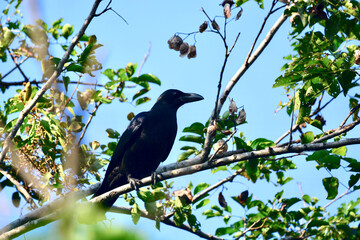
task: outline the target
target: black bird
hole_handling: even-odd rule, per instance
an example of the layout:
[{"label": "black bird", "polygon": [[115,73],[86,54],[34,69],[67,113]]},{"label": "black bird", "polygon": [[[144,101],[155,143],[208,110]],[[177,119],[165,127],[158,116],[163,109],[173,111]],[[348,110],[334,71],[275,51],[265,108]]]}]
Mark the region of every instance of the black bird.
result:
[{"label": "black bird", "polygon": [[[203,96],[192,93],[184,93],[178,90],[171,89],[162,93],[150,111],[140,113],[134,117],[125,131],[121,136],[110,162],[101,186],[93,196],[94,197],[98,196],[113,189],[128,183],[134,179],[141,179],[154,173],[161,162],[165,161],[169,154],[175,140],[177,129],[177,121],[176,114],[179,107],[186,103],[202,100]],[[117,197],[101,202],[102,208],[106,211],[113,205]]]}]

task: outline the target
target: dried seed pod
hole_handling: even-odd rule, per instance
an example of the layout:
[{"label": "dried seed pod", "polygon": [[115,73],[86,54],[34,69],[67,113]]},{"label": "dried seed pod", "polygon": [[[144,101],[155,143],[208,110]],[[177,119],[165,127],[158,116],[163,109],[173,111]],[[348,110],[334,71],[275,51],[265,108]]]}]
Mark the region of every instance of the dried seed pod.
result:
[{"label": "dried seed pod", "polygon": [[206,20],[204,23],[200,25],[199,32],[202,33],[206,30],[208,26],[208,22]]},{"label": "dried seed pod", "polygon": [[220,206],[224,208],[228,207],[227,206],[227,203],[221,191],[218,196],[218,201]]},{"label": "dried seed pod", "polygon": [[186,56],[189,52],[189,44],[185,42],[181,44],[179,49],[180,53],[180,57],[182,57]]},{"label": "dried seed pod", "polygon": [[220,27],[219,26],[215,20],[212,20],[212,28],[218,31],[220,31]]},{"label": "dried seed pod", "polygon": [[196,49],[195,45],[193,45],[189,47],[189,50],[187,58],[188,56],[188,59],[195,58],[197,56],[196,53]]},{"label": "dried seed pod", "polygon": [[216,130],[217,130],[215,126],[213,125],[212,125],[208,127],[207,131],[210,136],[215,136],[216,134]]},{"label": "dried seed pod", "polygon": [[229,130],[225,130],[221,131],[224,135],[231,135],[233,132]]},{"label": "dried seed pod", "polygon": [[229,110],[230,114],[232,114],[236,113],[238,109],[234,100],[232,98],[230,101]]},{"label": "dried seed pod", "polygon": [[193,202],[193,197],[191,193],[191,190],[188,188],[185,189],[174,191],[174,196],[178,196],[182,202],[187,203],[185,204],[189,204]]},{"label": "dried seed pod", "polygon": [[240,195],[239,194],[237,198],[240,203],[243,204],[246,202],[249,194],[248,190],[245,191],[243,191]]},{"label": "dried seed pod", "polygon": [[237,14],[235,20],[239,20],[239,19],[241,16],[243,12],[243,8],[240,7],[240,10]]},{"label": "dried seed pod", "polygon": [[318,115],[314,118],[317,120],[321,122],[321,123],[323,127],[326,123],[326,121],[323,116],[319,115]]},{"label": "dried seed pod", "polygon": [[245,122],[246,120],[246,113],[244,109],[240,110],[242,111],[239,111],[238,117],[236,118],[236,122],[237,124],[241,124]]},{"label": "dried seed pod", "polygon": [[213,149],[214,149],[216,153],[217,150],[217,154],[221,155],[225,153],[226,153],[226,152],[228,148],[228,146],[226,142],[222,139],[221,139],[217,141],[218,142],[213,145]]},{"label": "dried seed pod", "polygon": [[235,3],[231,0],[224,0],[222,4],[222,5],[224,8],[224,15],[227,20],[231,15],[231,6]]},{"label": "dried seed pod", "polygon": [[290,4],[290,0],[279,0],[279,2],[281,2],[287,5]]},{"label": "dried seed pod", "polygon": [[360,50],[356,50],[354,54],[355,59],[354,63],[358,65],[360,65]]},{"label": "dried seed pod", "polygon": [[175,51],[179,51],[180,47],[183,42],[182,38],[177,35],[174,35],[173,37],[168,40],[169,47],[170,49],[174,49]]}]

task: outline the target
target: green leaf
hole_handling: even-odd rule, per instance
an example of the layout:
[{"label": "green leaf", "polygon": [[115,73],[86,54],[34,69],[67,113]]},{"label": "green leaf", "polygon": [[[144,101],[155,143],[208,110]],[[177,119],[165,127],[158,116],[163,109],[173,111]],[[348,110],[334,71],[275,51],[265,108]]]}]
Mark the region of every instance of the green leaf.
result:
[{"label": "green leaf", "polygon": [[257,179],[260,175],[260,170],[259,172],[258,166],[259,160],[257,159],[251,159],[247,161],[246,168],[246,172],[249,177],[250,177],[251,181],[255,183]]},{"label": "green leaf", "polygon": [[317,219],[311,219],[311,220],[307,226],[308,228],[315,227],[319,227],[327,225],[329,225],[329,222],[325,220]]},{"label": "green leaf", "polygon": [[353,187],[359,180],[360,179],[360,175],[359,173],[355,175],[352,175],[350,176],[350,180],[348,182],[349,188]]},{"label": "green leaf", "polygon": [[308,195],[303,195],[302,198],[307,204],[311,203],[311,197]]},{"label": "green leaf", "polygon": [[100,143],[99,142],[94,140],[95,141],[93,141],[89,144],[92,149],[95,150],[100,146]]},{"label": "green leaf", "polygon": [[177,160],[178,162],[188,159],[189,156],[193,154],[194,154],[195,150],[191,149],[188,149],[187,151],[180,154]]},{"label": "green leaf", "polygon": [[210,186],[209,184],[205,183],[201,183],[197,185],[194,190],[194,195],[200,192]]},{"label": "green leaf", "polygon": [[185,141],[197,143],[202,144],[204,142],[204,138],[200,136],[188,135],[184,135],[186,136],[182,136],[179,140],[181,141]]},{"label": "green leaf", "polygon": [[346,156],[347,150],[346,146],[341,146],[343,147],[335,148],[330,150],[331,153],[336,154],[342,156]]},{"label": "green leaf", "polygon": [[142,89],[136,93],[133,97],[133,101],[134,100],[139,97],[143,95],[144,94],[145,94],[151,89],[144,89],[146,88]]},{"label": "green leaf", "polygon": [[75,121],[71,122],[69,128],[68,127],[69,131],[74,132],[80,132],[82,129],[82,124],[78,122]]},{"label": "green leaf", "polygon": [[147,189],[142,189],[139,191],[137,191],[137,195],[142,201],[146,203],[147,202],[154,202],[155,200],[155,198],[153,194]]},{"label": "green leaf", "polygon": [[325,26],[325,34],[326,38],[330,39],[336,35],[338,33],[340,25],[341,20],[339,19],[339,15],[337,14],[332,14],[328,20],[326,21]]},{"label": "green leaf", "polygon": [[252,149],[260,150],[262,149],[266,149],[264,148],[270,147],[275,145],[273,141],[263,138],[260,138],[253,140],[250,145]]},{"label": "green leaf", "polygon": [[356,74],[354,71],[348,70],[346,70],[340,74],[342,75],[338,77],[338,81],[339,81],[341,88],[342,86],[344,96],[346,96],[348,92],[354,85],[352,84],[352,80],[355,78]]},{"label": "green leaf", "polygon": [[151,99],[147,97],[145,97],[137,99],[136,104],[137,105],[139,105],[147,102],[151,100]]},{"label": "green leaf", "polygon": [[147,82],[154,83],[158,85],[161,85],[161,82],[155,75],[151,74],[142,74],[142,75],[138,77],[138,80],[142,82]]},{"label": "green leaf", "polygon": [[196,205],[196,209],[200,208],[210,203],[210,200],[208,199],[203,199],[201,202]]},{"label": "green leaf", "polygon": [[204,130],[205,126],[201,123],[200,122],[196,122],[190,125],[192,126],[189,127],[185,127],[183,130],[183,132],[189,132],[197,134],[201,136],[205,135],[204,134]]},{"label": "green leaf", "polygon": [[314,136],[313,132],[309,131],[301,135],[301,143],[303,144],[312,143],[310,142],[314,141]]},{"label": "green leaf", "polygon": [[136,64],[134,65],[133,63],[129,62],[126,67],[125,69],[126,71],[127,76],[130,77],[135,73],[136,68]]},{"label": "green leaf", "polygon": [[322,181],[326,191],[327,191],[328,194],[327,199],[329,200],[334,199],[337,195],[338,194],[338,190],[339,182],[337,178],[333,177],[327,177],[329,178],[324,178]]},{"label": "green leaf", "polygon": [[62,29],[62,34],[67,40],[68,38],[73,32],[73,26],[72,26],[69,24],[65,24]]},{"label": "green leaf", "polygon": [[131,210],[131,214],[132,220],[135,225],[137,224],[141,216],[141,212],[139,207],[137,203],[136,202],[133,206],[133,208]]}]

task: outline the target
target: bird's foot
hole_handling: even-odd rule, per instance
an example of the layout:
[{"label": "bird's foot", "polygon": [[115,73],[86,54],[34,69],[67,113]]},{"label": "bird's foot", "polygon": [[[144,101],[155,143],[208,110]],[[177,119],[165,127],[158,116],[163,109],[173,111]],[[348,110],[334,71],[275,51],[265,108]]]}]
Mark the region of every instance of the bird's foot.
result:
[{"label": "bird's foot", "polygon": [[131,187],[135,189],[136,191],[140,191],[139,190],[140,181],[139,180],[135,178],[131,178],[131,177],[130,173],[127,178],[129,179],[127,179]]},{"label": "bird's foot", "polygon": [[151,177],[153,186],[154,185],[155,185],[159,179],[158,180],[157,173],[155,172],[156,171],[152,172]]}]

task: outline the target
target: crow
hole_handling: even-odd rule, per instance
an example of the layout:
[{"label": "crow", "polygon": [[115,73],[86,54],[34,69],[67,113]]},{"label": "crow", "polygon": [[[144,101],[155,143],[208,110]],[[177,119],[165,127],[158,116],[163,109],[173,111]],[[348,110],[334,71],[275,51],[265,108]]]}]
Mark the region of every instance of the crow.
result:
[{"label": "crow", "polygon": [[[202,100],[203,96],[192,93],[184,93],[178,90],[170,89],[161,94],[149,112],[141,112],[132,119],[129,125],[120,138],[112,157],[108,167],[102,184],[92,198],[100,195],[113,189],[128,183],[134,184],[138,180],[153,174],[161,162],[165,161],[171,151],[177,132],[177,120],[176,115],[178,108],[187,103]],[[101,207],[106,211],[111,208],[118,196],[117,196],[101,203]]]}]

